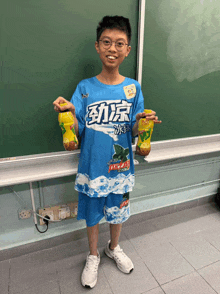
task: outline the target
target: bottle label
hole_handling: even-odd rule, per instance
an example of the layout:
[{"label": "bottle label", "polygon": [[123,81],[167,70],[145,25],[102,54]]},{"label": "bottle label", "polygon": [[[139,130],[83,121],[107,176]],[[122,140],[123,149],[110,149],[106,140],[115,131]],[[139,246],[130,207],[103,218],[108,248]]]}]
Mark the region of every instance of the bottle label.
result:
[{"label": "bottle label", "polygon": [[149,138],[151,134],[151,127],[149,130],[145,131],[140,131],[139,133],[141,141],[143,142]]},{"label": "bottle label", "polygon": [[62,135],[64,135],[66,132],[66,130],[64,126],[64,123],[60,123],[60,126],[62,131]]},{"label": "bottle label", "polygon": [[77,136],[76,135],[74,126],[72,126],[74,125],[70,126],[70,130],[71,130],[74,136],[73,140],[77,145],[78,143]]}]

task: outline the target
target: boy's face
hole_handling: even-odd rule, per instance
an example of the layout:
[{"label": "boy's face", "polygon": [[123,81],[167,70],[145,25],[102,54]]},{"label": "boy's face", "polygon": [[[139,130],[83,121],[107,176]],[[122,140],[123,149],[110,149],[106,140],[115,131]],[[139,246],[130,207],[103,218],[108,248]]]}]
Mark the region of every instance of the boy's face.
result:
[{"label": "boy's face", "polygon": [[[103,66],[110,68],[119,68],[119,66],[123,61],[125,57],[127,57],[130,52],[131,48],[131,46],[125,45],[121,52],[117,50],[115,42],[121,42],[120,45],[123,41],[123,43],[128,44],[128,39],[126,33],[117,29],[105,29],[101,35],[99,40],[108,40],[111,42],[113,42],[110,47],[106,49],[102,41],[97,42],[96,40],[95,45],[95,46],[97,53],[98,53],[103,64]],[[110,59],[109,56],[112,56],[117,58],[115,59]]]}]

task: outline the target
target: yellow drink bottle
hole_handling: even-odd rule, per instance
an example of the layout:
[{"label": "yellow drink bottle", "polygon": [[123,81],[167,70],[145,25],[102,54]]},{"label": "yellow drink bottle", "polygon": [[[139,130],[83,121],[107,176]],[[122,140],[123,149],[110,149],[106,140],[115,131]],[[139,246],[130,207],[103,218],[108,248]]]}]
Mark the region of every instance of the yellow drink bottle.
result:
[{"label": "yellow drink bottle", "polygon": [[[72,151],[78,148],[78,140],[76,135],[74,125],[73,127],[74,121],[74,117],[70,110],[66,110],[60,113],[59,112],[58,118],[59,124],[61,128],[63,137],[63,142],[64,148],[68,151]],[[62,103],[64,104],[60,104],[61,107],[67,105],[67,103]]]},{"label": "yellow drink bottle", "polygon": [[[146,118],[143,118],[139,120],[138,129],[138,141],[136,147],[136,153],[143,156],[147,156],[150,153],[151,149],[151,136],[153,131],[154,123],[152,120],[146,120]],[[146,109],[143,111],[146,113],[150,113],[153,111]]]}]

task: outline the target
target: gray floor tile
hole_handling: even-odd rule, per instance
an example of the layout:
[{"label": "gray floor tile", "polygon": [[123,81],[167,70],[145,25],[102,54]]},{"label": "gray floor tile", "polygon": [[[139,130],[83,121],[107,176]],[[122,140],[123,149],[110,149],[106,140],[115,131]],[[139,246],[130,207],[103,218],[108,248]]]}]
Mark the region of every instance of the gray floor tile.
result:
[{"label": "gray floor tile", "polygon": [[16,288],[10,288],[9,294],[32,294],[47,293],[60,294],[59,286],[56,281],[49,281],[45,280],[47,281],[42,281],[37,284],[31,285],[33,284],[29,284],[25,289],[24,287],[21,291],[20,287]]},{"label": "gray floor tile", "polygon": [[143,293],[144,294],[164,294],[165,292],[159,287],[156,288],[151,290]]},{"label": "gray floor tile", "polygon": [[212,264],[198,271],[198,272],[212,287],[217,293],[220,293],[220,262],[219,262]]},{"label": "gray floor tile", "polygon": [[28,290],[32,289],[34,290],[28,293],[38,293],[48,292],[52,287],[54,291],[53,293],[59,293],[59,289],[57,272],[56,268],[53,263],[49,262],[48,264],[39,265],[39,264],[34,267],[26,267],[21,263],[19,269],[19,264],[11,265],[10,275],[9,292],[10,294],[19,293],[25,293],[29,291]]},{"label": "gray floor tile", "polygon": [[0,288],[2,292],[3,293],[7,294],[8,293],[9,279],[10,263],[10,262],[11,261],[8,260],[0,262]]},{"label": "gray floor tile", "polygon": [[183,258],[180,254],[170,243],[156,244],[152,246],[146,246],[144,242],[144,236],[141,241],[136,238],[130,240],[138,253],[149,269],[158,282],[161,284],[168,282],[174,279],[190,273],[194,271],[193,267]]},{"label": "gray floor tile", "polygon": [[102,263],[102,267],[106,277],[108,277],[108,281],[114,294],[124,294],[124,293],[128,294],[132,293],[133,294],[140,294],[146,291],[154,288],[158,286],[158,284],[150,272],[141,258],[140,258],[130,242],[128,241],[120,242],[120,246],[123,250],[131,259],[134,265],[134,271],[130,274],[125,274],[120,271],[117,267],[115,261],[106,256],[103,256]]},{"label": "gray floor tile", "polygon": [[[84,238],[79,240],[63,244],[62,244],[58,246],[43,250],[35,252],[29,254],[14,258],[10,261],[14,269],[15,268],[19,269],[20,267],[29,268],[35,267],[39,265],[47,264],[51,262],[55,262],[59,260],[63,261],[62,260],[79,254],[87,252],[88,254],[89,249],[88,238]],[[106,244],[109,239],[109,233],[103,233],[99,235],[99,246],[104,246],[102,245]],[[121,238],[126,238],[123,234]]]},{"label": "gray floor tile", "polygon": [[[152,236],[158,240],[158,242],[171,241],[176,239],[177,238],[185,237],[190,236],[209,229],[212,228],[213,230],[219,228],[220,224],[220,220],[216,222],[216,215],[214,214],[210,214],[212,215],[208,215],[190,220],[186,220],[182,222],[178,222],[179,218],[177,214],[175,217],[171,215],[172,219],[171,220],[167,219],[167,217],[163,219],[160,218],[160,220],[156,219],[154,224],[157,229],[156,231],[151,233]],[[178,213],[182,214],[182,212]]]},{"label": "gray floor tile", "polygon": [[162,289],[164,290],[166,294],[216,294],[216,293],[201,276],[197,273],[193,273],[188,275],[168,283],[169,284],[162,285]]},{"label": "gray floor tile", "polygon": [[[139,249],[140,247],[143,248],[150,248],[159,244],[161,243],[151,234],[147,234],[145,235],[138,236],[134,238],[129,238],[129,240],[133,243],[131,244],[136,244],[136,250],[140,250]],[[138,253],[139,255],[139,252],[137,251]],[[162,243],[164,243],[163,241]],[[167,241],[166,243],[168,243]]]},{"label": "gray floor tile", "polygon": [[[71,242],[67,244],[61,245],[47,249],[35,252],[29,254],[14,258],[11,260],[12,264],[12,266],[18,269],[21,267],[19,266],[24,266],[24,268],[30,267],[30,268],[34,267],[38,265],[49,264],[47,263],[58,261],[56,260],[61,260],[70,256],[76,255],[81,252],[85,250],[85,243],[87,243],[83,240],[80,240],[80,242]],[[82,246],[81,248],[80,250],[80,246]]]},{"label": "gray floor tile", "polygon": [[192,237],[182,238],[178,239],[174,241],[171,241],[172,244],[181,254],[195,269],[199,269],[212,263],[220,260],[220,252],[204,239],[202,237],[194,236],[190,236]]},{"label": "gray floor tile", "polygon": [[200,237],[201,236],[205,239],[216,248],[220,251],[220,234],[219,230],[220,224],[219,227],[216,229],[211,227],[208,229],[204,231],[200,232],[199,233]]},{"label": "gray floor tile", "polygon": [[[98,246],[101,256],[97,286],[88,292],[97,294],[125,294],[133,293],[142,294],[205,294],[220,293],[220,236],[219,232],[220,222],[220,214],[212,203],[204,205],[162,216],[144,221],[143,215],[138,223],[123,226],[119,242],[122,249],[133,261],[135,268],[130,275],[123,274],[117,267],[114,261],[105,256],[103,250],[110,237],[108,225],[100,231]],[[87,237],[72,242],[61,244],[57,246],[0,262],[0,291],[4,294],[26,294],[45,293],[62,294],[83,293],[89,291],[81,285],[81,275],[89,249]]]},{"label": "gray floor tile", "polygon": [[[60,286],[61,294],[71,294],[75,293],[79,294],[84,293],[88,293],[88,289],[84,288],[81,284],[81,276],[85,263],[87,254],[83,253],[66,259],[62,262],[57,260],[56,265],[58,269],[59,284]],[[89,289],[89,293],[102,294],[113,294],[102,268],[102,256],[101,261],[99,268],[98,275],[98,280],[96,285],[93,289]]]},{"label": "gray floor tile", "polygon": [[[154,224],[158,230],[159,229],[168,228],[174,226],[178,224],[185,223],[185,224],[193,222],[193,220],[195,220],[199,219],[199,223],[200,223],[203,217],[208,216],[207,220],[208,219],[210,219],[213,213],[214,214],[219,215],[219,212],[214,205],[210,204],[200,206],[185,210],[176,212],[175,213],[160,217],[154,219],[155,223]],[[204,223],[205,225],[205,221],[204,219]],[[201,225],[200,228],[201,230]]]},{"label": "gray floor tile", "polygon": [[156,231],[157,229],[154,225],[155,220],[146,220],[146,221],[134,224],[124,228],[122,228],[123,233],[125,234],[128,239],[134,238],[145,235],[150,235],[151,233]]}]

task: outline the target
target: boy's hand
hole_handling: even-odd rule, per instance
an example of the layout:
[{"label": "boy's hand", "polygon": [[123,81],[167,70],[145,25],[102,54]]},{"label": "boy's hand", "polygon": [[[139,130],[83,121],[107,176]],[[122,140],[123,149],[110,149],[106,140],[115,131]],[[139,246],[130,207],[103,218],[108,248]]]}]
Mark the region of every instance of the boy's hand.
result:
[{"label": "boy's hand", "polygon": [[147,113],[143,112],[144,113],[139,113],[136,115],[136,119],[137,123],[138,123],[140,119],[146,117],[147,120],[151,120],[155,122],[153,123],[159,124],[163,122],[160,119],[159,121],[157,115],[156,117],[156,112],[152,110],[152,112],[151,113]]},{"label": "boy's hand", "polygon": [[157,112],[153,111],[153,109],[151,113],[144,113],[146,112],[138,113],[136,116],[136,124],[135,122],[134,126],[132,130],[132,134],[134,138],[138,133],[138,128],[139,120],[142,118],[146,118],[148,120],[152,120],[154,123],[159,124],[163,122],[157,119],[159,118],[156,115],[155,117],[156,113]]},{"label": "boy's hand", "polygon": [[[75,127],[76,136],[78,137],[78,121],[76,117],[75,110],[75,106],[70,102],[64,98],[63,97],[59,97],[53,102],[54,108],[55,111],[60,113],[61,112],[67,110],[67,109],[71,111],[74,117],[74,121],[75,121],[73,125],[72,124],[71,128]],[[67,105],[61,107],[61,106],[59,105],[63,103],[67,103]]]},{"label": "boy's hand", "polygon": [[[75,114],[75,108],[73,104],[64,98],[63,97],[59,97],[53,102],[54,108],[54,110],[59,113],[68,109],[69,110],[73,113],[74,116]],[[61,106],[59,105],[63,103],[67,103],[67,105],[61,107]]]}]

